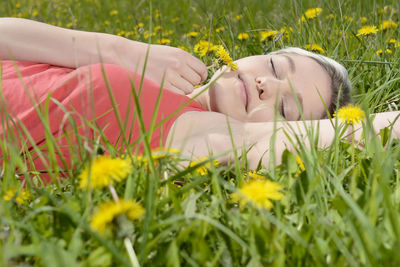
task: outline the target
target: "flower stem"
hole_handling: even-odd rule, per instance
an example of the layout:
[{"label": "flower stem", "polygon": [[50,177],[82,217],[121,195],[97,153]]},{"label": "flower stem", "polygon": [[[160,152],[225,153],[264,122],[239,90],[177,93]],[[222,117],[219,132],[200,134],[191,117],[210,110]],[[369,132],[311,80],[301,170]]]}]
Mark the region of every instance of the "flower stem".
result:
[{"label": "flower stem", "polygon": [[111,194],[115,202],[117,203],[119,202],[119,198],[114,187],[112,186],[114,185],[109,184],[108,186]]},{"label": "flower stem", "polygon": [[127,237],[125,237],[124,242],[124,244],[126,248],[131,262],[133,267],[140,267],[140,265],[137,258],[130,239]]}]

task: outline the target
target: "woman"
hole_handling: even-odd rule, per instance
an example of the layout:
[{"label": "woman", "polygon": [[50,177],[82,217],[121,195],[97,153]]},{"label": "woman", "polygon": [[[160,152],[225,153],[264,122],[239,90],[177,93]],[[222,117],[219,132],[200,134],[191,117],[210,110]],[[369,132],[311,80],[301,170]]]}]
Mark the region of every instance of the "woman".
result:
[{"label": "woman", "polygon": [[[298,49],[283,50],[268,55],[244,58],[237,61],[238,69],[234,71],[226,69],[218,71],[207,85],[193,90],[194,86],[206,79],[206,66],[197,59],[178,49],[164,46],[147,45],[111,35],[68,30],[32,21],[0,18],[0,58],[17,60],[22,62],[3,61],[3,89],[4,107],[14,120],[24,126],[19,131],[31,138],[24,145],[38,153],[39,157],[33,161],[37,169],[49,168],[45,154],[40,153],[39,145],[49,140],[45,133],[51,134],[57,138],[56,153],[65,167],[70,166],[69,151],[75,142],[84,147],[81,140],[101,140],[104,145],[116,145],[131,150],[138,141],[143,142],[145,136],[151,136],[150,147],[154,148],[163,145],[180,149],[184,155],[194,158],[215,154],[223,163],[229,161],[235,153],[246,151],[249,167],[254,169],[261,159],[263,164],[268,165],[270,156],[274,155],[275,162],[279,163],[281,153],[286,149],[294,149],[297,139],[307,144],[307,130],[319,128],[318,144],[322,147],[330,144],[335,136],[335,129],[330,120],[321,118],[327,117],[325,105],[332,112],[338,103],[343,104],[349,101],[349,85],[346,72],[342,66],[332,60]],[[395,122],[398,112],[378,114],[373,122],[376,132]],[[131,91],[132,83],[142,109],[143,123],[135,116],[138,111],[132,107],[135,100]],[[5,124],[3,115],[1,135],[6,136],[18,132],[11,123]],[[49,127],[44,129],[38,106],[48,111]],[[146,51],[149,51],[143,85],[138,75],[144,67]],[[152,117],[159,95],[161,99],[158,113],[154,122]],[[356,127],[354,137],[360,139],[361,129]],[[166,89],[160,93],[158,84],[162,82]],[[396,122],[394,136],[398,138],[399,128]],[[47,65],[25,62],[27,61],[51,64]],[[176,91],[189,96],[177,95]],[[20,92],[17,97],[13,91]],[[81,141],[74,139],[79,135]]]}]

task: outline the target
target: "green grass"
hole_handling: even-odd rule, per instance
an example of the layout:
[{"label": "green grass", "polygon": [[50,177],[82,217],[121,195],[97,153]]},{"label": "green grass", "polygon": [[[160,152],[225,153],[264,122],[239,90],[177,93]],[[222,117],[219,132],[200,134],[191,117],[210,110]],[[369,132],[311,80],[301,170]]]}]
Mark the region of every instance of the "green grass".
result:
[{"label": "green grass", "polygon": [[[345,141],[336,140],[334,145],[322,150],[312,146],[310,150],[300,147],[298,153],[305,166],[303,171],[296,162],[296,155],[286,151],[283,155],[282,164],[269,170],[261,169],[262,175],[284,186],[284,199],[274,202],[274,208],[268,211],[248,205],[242,209],[230,201],[230,194],[236,191],[248,170],[244,161],[225,166],[210,166],[203,176],[195,168],[178,168],[179,160],[171,157],[151,161],[151,165],[142,165],[133,159],[134,170],[127,179],[115,185],[117,194],[122,198],[136,200],[146,208],[146,215],[139,221],[116,221],[113,233],[103,236],[90,229],[90,220],[99,204],[112,199],[109,189],[86,191],[79,189],[78,175],[88,162],[88,156],[81,144],[75,149],[74,168],[69,170],[67,179],[58,179],[59,173],[53,173],[54,183],[45,187],[38,186],[39,178],[26,169],[25,159],[30,157],[28,151],[1,140],[0,145],[3,155],[7,149],[8,160],[2,165],[4,170],[0,183],[0,194],[4,195],[9,188],[26,189],[32,196],[22,204],[0,198],[0,266],[118,266],[131,265],[124,239],[130,239],[141,266],[263,266],[267,265],[282,266],[398,266],[400,262],[400,177],[399,171],[400,147],[397,141],[382,142],[372,134],[365,141],[365,149],[360,149]],[[9,0],[0,2],[0,15],[29,18],[64,27],[117,34],[136,40],[147,41],[145,33],[151,23],[155,35],[151,37],[153,44],[162,38],[168,38],[171,46],[181,46],[191,52],[199,40],[208,40],[215,44],[223,44],[235,59],[246,56],[260,54],[269,47],[274,50],[287,46],[304,46],[310,44],[319,44],[327,55],[341,62],[347,67],[354,86],[352,96],[369,114],[399,108],[400,68],[400,49],[388,43],[392,37],[399,43],[399,28],[383,31],[368,37],[357,36],[358,29],[365,25],[378,25],[389,19],[399,23],[399,1],[270,1],[260,0],[238,1],[183,0],[169,1],[151,1],[49,0]],[[293,27],[288,39],[283,37],[275,42],[259,42],[259,30],[279,30],[283,27]],[[302,23],[298,23],[305,9],[319,7],[324,10],[319,17]],[[53,164],[48,168],[57,169],[54,153],[58,150],[53,136],[49,135],[47,144]],[[120,151],[107,144],[102,148],[113,155],[120,155]],[[242,32],[249,33],[250,39],[238,40],[237,35]],[[376,55],[377,50],[391,48],[391,54]],[[15,178],[16,174],[26,177],[24,186]],[[212,63],[212,56],[202,58],[208,65]],[[185,35],[192,31],[200,33],[194,38]],[[367,17],[367,22],[363,25],[360,17]],[[368,120],[364,128],[369,132],[370,126]],[[26,158],[21,157],[21,151],[27,152]],[[144,156],[151,160],[150,150]],[[224,27],[224,31],[216,32],[218,27]]]}]

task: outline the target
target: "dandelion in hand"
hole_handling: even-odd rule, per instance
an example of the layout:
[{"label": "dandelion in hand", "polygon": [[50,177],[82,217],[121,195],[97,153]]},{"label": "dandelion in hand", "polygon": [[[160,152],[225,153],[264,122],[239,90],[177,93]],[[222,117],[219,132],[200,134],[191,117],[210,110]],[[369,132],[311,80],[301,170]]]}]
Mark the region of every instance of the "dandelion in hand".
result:
[{"label": "dandelion in hand", "polygon": [[363,27],[358,30],[357,36],[368,36],[374,34],[375,34],[379,31],[378,30],[376,26],[365,26]]},{"label": "dandelion in hand", "polygon": [[193,49],[194,53],[198,55],[199,57],[203,57],[207,55],[210,52],[214,51],[216,48],[216,46],[210,42],[203,40],[201,40],[195,45]]},{"label": "dandelion in hand", "polygon": [[215,54],[218,58],[219,61],[231,68],[233,71],[237,69],[237,64],[233,62],[233,61],[229,54],[222,45],[219,45],[216,47]]},{"label": "dandelion in hand", "polygon": [[111,227],[113,220],[119,216],[124,215],[129,219],[134,220],[138,220],[144,215],[145,211],[143,207],[138,203],[134,201],[130,200],[126,200],[120,199],[117,203],[113,201],[104,203],[99,206],[97,211],[94,215],[91,220],[90,225],[93,230],[98,232],[104,234],[107,228]]},{"label": "dandelion in hand", "polygon": [[89,184],[90,188],[102,188],[113,184],[115,181],[118,182],[126,178],[132,169],[131,162],[127,159],[116,158],[112,158],[109,156],[99,156],[92,161],[90,165],[85,168],[79,176],[80,182],[80,188],[86,188]]},{"label": "dandelion in hand", "polygon": [[335,111],[334,117],[336,117],[343,123],[355,125],[361,123],[365,118],[365,114],[363,110],[360,107],[356,106],[350,104],[350,105],[345,106],[340,108],[336,113]]},{"label": "dandelion in hand", "polygon": [[283,193],[279,192],[283,187],[276,183],[266,179],[262,180],[254,179],[246,183],[236,192],[230,195],[233,202],[239,202],[241,208],[248,203],[254,204],[257,208],[264,208],[269,211],[273,206],[272,200],[281,200],[283,197]]}]

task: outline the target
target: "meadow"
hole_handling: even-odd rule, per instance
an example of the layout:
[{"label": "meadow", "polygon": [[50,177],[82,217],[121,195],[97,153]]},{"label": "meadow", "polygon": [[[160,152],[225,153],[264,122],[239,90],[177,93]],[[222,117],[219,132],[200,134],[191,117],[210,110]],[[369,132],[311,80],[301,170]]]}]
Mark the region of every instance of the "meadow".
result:
[{"label": "meadow", "polygon": [[[296,153],[285,151],[280,165],[261,166],[256,170],[250,170],[241,154],[229,165],[218,164],[212,157],[195,161],[188,168],[180,165],[181,158],[178,151],[164,150],[145,151],[143,155],[132,154],[131,150],[99,144],[91,152],[80,145],[76,145],[73,168],[67,170],[58,170],[55,162],[56,140],[50,134],[45,145],[51,163],[48,170],[33,170],[26,167],[35,149],[29,152],[25,146],[16,146],[5,137],[0,140],[2,159],[0,186],[0,266],[317,266],[400,266],[400,146],[398,141],[390,139],[390,129],[381,132],[379,137],[372,133],[369,114],[398,109],[400,102],[400,52],[399,1],[314,0],[306,1],[245,0],[235,1],[211,0],[152,0],[133,1],[69,0],[4,0],[0,2],[0,16],[27,18],[67,28],[116,34],[130,39],[179,47],[202,59],[208,65],[215,64],[216,54],[209,49],[221,44],[233,59],[260,54],[289,46],[301,47],[333,58],[347,67],[353,86],[352,95],[355,103],[365,111],[363,147],[338,137],[329,148],[299,146]],[[53,182],[46,186],[41,184],[42,171],[48,171]],[[87,182],[88,172],[99,176]],[[61,171],[66,172],[68,177],[59,179]],[[108,173],[117,178],[112,184]],[[212,66],[209,76],[217,69]],[[113,157],[100,156],[105,152]],[[2,117],[7,112],[1,108]]]}]

